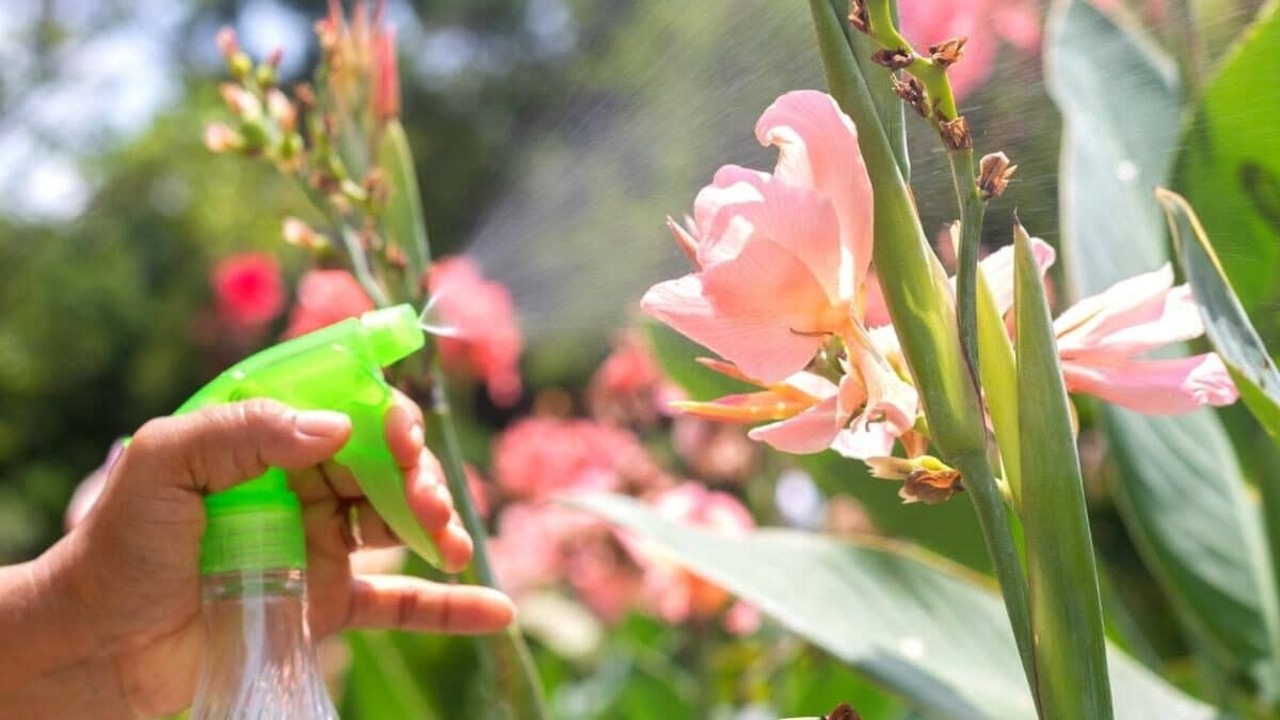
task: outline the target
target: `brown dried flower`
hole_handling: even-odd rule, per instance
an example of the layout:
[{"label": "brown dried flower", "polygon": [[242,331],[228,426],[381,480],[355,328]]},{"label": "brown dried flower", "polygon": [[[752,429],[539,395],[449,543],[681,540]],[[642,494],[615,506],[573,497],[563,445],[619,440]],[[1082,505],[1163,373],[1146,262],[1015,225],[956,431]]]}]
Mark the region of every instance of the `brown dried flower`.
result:
[{"label": "brown dried flower", "polygon": [[985,201],[1003,194],[1017,168],[1002,151],[983,156],[980,161],[980,168],[977,183]]},{"label": "brown dried flower", "polygon": [[951,120],[943,120],[939,122],[939,127],[944,143],[949,150],[960,150],[972,148],[972,138],[964,116],[960,115]]}]

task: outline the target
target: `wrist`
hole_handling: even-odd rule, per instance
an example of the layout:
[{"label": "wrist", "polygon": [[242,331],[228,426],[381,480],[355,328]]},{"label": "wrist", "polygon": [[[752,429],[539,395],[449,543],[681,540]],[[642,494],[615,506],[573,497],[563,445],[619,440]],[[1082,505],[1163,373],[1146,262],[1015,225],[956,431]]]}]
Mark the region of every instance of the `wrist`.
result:
[{"label": "wrist", "polygon": [[19,565],[0,568],[0,635],[11,652],[0,654],[0,706],[24,716],[52,718],[94,717],[109,718],[130,716],[119,699],[118,684],[108,652],[94,635],[90,617],[75,591],[74,564],[69,556],[73,552],[71,537],[65,539],[35,560]]}]

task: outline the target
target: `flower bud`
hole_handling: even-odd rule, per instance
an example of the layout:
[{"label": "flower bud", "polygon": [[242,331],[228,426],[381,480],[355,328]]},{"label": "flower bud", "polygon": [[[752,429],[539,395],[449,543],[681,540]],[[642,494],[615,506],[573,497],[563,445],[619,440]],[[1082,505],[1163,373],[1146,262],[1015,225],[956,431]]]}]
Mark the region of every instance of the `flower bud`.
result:
[{"label": "flower bud", "polygon": [[220,153],[243,149],[245,142],[241,135],[223,123],[212,123],[205,127],[204,138],[204,144],[211,152]]},{"label": "flower bud", "polygon": [[292,133],[296,128],[297,112],[295,107],[281,91],[274,88],[267,93],[267,108],[269,116],[276,121],[285,133]]}]

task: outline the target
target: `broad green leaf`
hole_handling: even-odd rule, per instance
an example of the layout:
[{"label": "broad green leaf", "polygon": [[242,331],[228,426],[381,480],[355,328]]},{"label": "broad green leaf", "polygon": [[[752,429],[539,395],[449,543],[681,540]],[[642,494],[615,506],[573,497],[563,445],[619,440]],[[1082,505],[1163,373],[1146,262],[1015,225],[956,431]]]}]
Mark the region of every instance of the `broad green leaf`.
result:
[{"label": "broad green leaf", "polygon": [[1040,275],[1026,231],[1019,225],[1015,227],[1015,297],[1018,412],[1021,457],[1026,459],[1021,505],[1031,602],[1031,619],[1035,644],[1036,685],[1041,711],[1046,717],[1111,718],[1112,712],[1098,580],[1069,403],[1058,358],[1052,320]]},{"label": "broad green leaf", "polygon": [[[1213,239],[1225,271],[1239,295],[1243,307],[1251,313],[1277,300],[1280,283],[1280,133],[1276,132],[1276,120],[1280,112],[1280,40],[1280,5],[1272,1],[1208,84],[1187,128],[1178,158],[1176,187],[1197,210],[1209,237]],[[1268,339],[1278,326],[1269,322],[1263,333]]]},{"label": "broad green leaf", "polygon": [[[1036,714],[999,595],[981,578],[935,556],[900,545],[871,539],[854,543],[808,533],[767,529],[732,539],[661,518],[635,500],[621,496],[593,495],[572,502],[658,545],[673,559],[759,608],[772,619],[914,703],[931,718],[1034,718]],[[1129,719],[1217,718],[1216,711],[1168,686],[1117,651],[1110,652],[1117,717]]]},{"label": "broad green leaf", "polygon": [[[1176,146],[1180,91],[1171,63],[1134,29],[1121,27],[1083,0],[1063,0],[1055,6],[1047,43],[1047,82],[1065,121],[1063,163],[1060,176],[1063,240],[1075,297],[1098,293],[1123,278],[1157,269],[1169,260],[1161,213],[1152,191],[1167,180],[1169,160]],[[1117,467],[1115,495],[1126,524],[1148,563],[1196,640],[1222,669],[1259,671],[1270,655],[1267,639],[1275,626],[1272,606],[1261,599],[1272,585],[1257,508],[1248,496],[1245,480],[1218,417],[1209,409],[1178,416],[1145,416],[1104,404],[1101,414]]]},{"label": "broad green leaf", "polygon": [[1206,333],[1231,373],[1244,401],[1273,438],[1280,437],[1280,374],[1242,306],[1195,211],[1181,196],[1166,190],[1158,190],[1157,195],[1165,210],[1183,271],[1190,284],[1205,321]]}]

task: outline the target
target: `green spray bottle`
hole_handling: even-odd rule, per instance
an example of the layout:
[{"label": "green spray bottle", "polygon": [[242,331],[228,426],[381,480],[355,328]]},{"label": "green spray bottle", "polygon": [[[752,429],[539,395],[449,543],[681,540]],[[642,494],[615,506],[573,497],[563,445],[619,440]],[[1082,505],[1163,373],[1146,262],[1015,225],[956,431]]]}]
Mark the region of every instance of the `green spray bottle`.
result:
[{"label": "green spray bottle", "polygon": [[[305,580],[306,552],[300,506],[282,470],[272,467],[260,477],[206,498],[207,527],[203,538],[200,561],[207,643],[190,720],[240,720],[250,718],[289,718],[293,720],[336,720],[337,716],[322,679],[305,619]],[[373,311],[269,348],[229,368],[180,407],[176,414],[257,397],[273,398],[299,409],[326,409],[344,412],[352,419],[352,436],[334,458],[351,471],[375,509],[404,543],[429,562],[439,564],[439,552],[408,506],[401,473],[385,441],[384,419],[394,397],[381,369],[419,350],[426,340],[417,314],[409,304]]]}]

